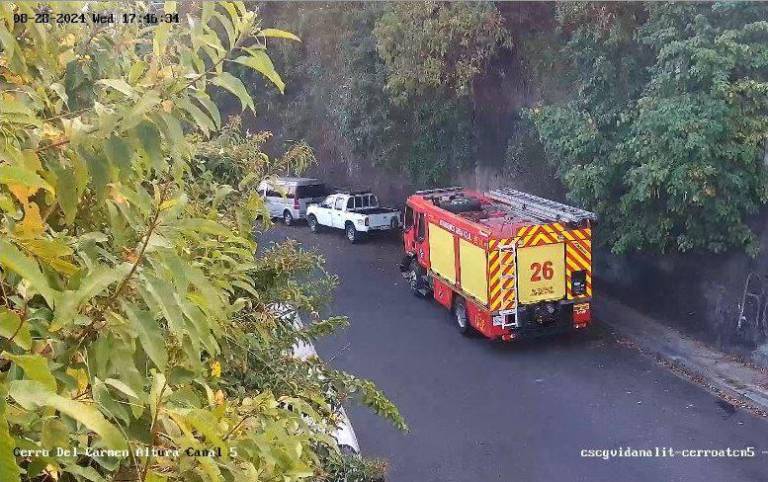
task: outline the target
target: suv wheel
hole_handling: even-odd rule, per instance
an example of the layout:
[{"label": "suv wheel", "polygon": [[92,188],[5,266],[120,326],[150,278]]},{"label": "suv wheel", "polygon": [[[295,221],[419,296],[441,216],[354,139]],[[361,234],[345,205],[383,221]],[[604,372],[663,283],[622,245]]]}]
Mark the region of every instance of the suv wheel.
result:
[{"label": "suv wheel", "polygon": [[294,223],[294,219],[290,211],[286,210],[283,214],[283,222],[286,226],[290,226]]},{"label": "suv wheel", "polygon": [[315,233],[319,233],[321,229],[321,227],[318,222],[316,216],[310,214],[307,220],[311,232]]},{"label": "suv wheel", "polygon": [[454,301],[453,312],[453,316],[456,323],[458,329],[461,334],[465,336],[470,336],[472,328],[469,323],[465,302],[462,298],[458,297]]}]

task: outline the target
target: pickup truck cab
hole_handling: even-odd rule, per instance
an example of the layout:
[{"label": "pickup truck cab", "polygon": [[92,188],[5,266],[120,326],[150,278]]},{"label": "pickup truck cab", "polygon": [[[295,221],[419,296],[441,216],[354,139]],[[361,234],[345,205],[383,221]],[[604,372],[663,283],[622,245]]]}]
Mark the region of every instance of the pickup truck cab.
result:
[{"label": "pickup truck cab", "polygon": [[307,221],[311,230],[316,233],[324,227],[343,229],[347,238],[351,243],[355,243],[363,239],[366,234],[376,231],[392,231],[401,228],[401,218],[400,211],[390,208],[380,207],[376,196],[369,192],[357,192],[355,193],[339,193],[330,195],[321,204],[310,204],[307,209]]}]

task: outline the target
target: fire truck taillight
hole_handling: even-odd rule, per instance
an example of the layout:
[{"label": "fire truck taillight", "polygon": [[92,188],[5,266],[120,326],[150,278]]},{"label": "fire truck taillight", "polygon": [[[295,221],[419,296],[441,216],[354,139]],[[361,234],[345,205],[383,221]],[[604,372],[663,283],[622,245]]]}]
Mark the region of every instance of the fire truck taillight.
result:
[{"label": "fire truck taillight", "polygon": [[573,295],[582,295],[586,293],[586,271],[581,270],[579,271],[574,271],[571,276],[571,281],[572,285],[571,287],[571,291]]}]

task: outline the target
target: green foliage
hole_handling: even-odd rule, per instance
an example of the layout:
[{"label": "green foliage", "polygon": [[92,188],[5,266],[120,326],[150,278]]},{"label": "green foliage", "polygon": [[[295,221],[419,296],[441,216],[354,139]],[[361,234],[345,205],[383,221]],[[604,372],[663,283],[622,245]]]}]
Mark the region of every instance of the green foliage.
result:
[{"label": "green foliage", "polygon": [[240,116],[235,116],[229,120],[215,140],[199,143],[197,151],[200,171],[210,171],[216,179],[227,184],[236,186],[240,189],[252,188],[259,181],[281,174],[299,173],[316,163],[313,149],[305,142],[295,142],[279,157],[271,158],[265,153],[264,146],[271,138],[272,134],[266,131],[243,135]]},{"label": "green foliage", "polygon": [[[601,237],[617,252],[692,250],[721,251],[736,247],[755,253],[755,238],[746,225],[750,215],[765,203],[766,61],[765,5],[759,3],[661,4],[631,3],[566,3],[555,6],[425,2],[389,4],[268,5],[263,11],[271,21],[299,32],[306,42],[276,46],[275,57],[291,86],[284,97],[261,90],[255,94],[270,111],[277,111],[279,139],[308,138],[323,163],[345,162],[349,171],[376,165],[402,172],[414,187],[446,184],[477,163],[496,165],[506,146],[505,173],[519,175],[516,184],[523,188],[542,184],[541,175],[550,171],[534,164],[546,157],[573,202],[595,210],[601,215]],[[535,127],[535,137],[528,132],[529,123]],[[318,23],[330,27],[317,32]]]},{"label": "green foliage", "polygon": [[[474,140],[472,136],[472,103],[468,95],[459,95],[455,89],[445,89],[438,86],[420,85],[418,91],[398,92],[385,88],[393,72],[392,67],[379,56],[377,26],[388,12],[392,21],[392,4],[292,4],[268,4],[262,10],[271,23],[285,26],[305,39],[305,43],[277,45],[272,54],[289,85],[283,97],[260,89],[253,94],[268,110],[276,113],[270,128],[279,139],[306,138],[325,162],[348,162],[350,168],[376,166],[407,173],[415,186],[445,184],[460,169],[471,165]],[[455,40],[472,38],[469,25],[459,26],[458,22],[480,21],[487,18],[498,21],[496,17],[473,8],[466,12],[448,7],[443,14],[443,22],[457,23]],[[488,40],[478,36],[459,60],[449,55],[442,58],[447,71],[459,61],[465,65],[480,66],[488,55],[479,51],[491,47]],[[473,69],[467,68],[462,89],[469,87]],[[413,101],[406,105],[395,101],[401,96],[412,96]],[[410,55],[415,53],[403,51],[397,54],[397,59]],[[245,84],[258,86],[259,80],[255,79]],[[478,34],[486,31],[478,23]],[[317,25],[330,26],[319,31]],[[244,73],[246,78],[254,74]]]},{"label": "green foliage", "polygon": [[437,99],[426,100],[413,110],[414,137],[410,146],[404,167],[417,187],[432,187],[446,184],[463,168],[471,167],[473,145],[471,116],[471,109],[466,100]]},{"label": "green foliage", "polygon": [[[252,183],[287,166],[306,166],[312,151],[302,144],[275,162],[258,150],[263,135],[252,142],[229,127],[221,139],[205,141],[223,122],[209,91],[218,88],[235,96],[245,109],[254,106],[241,81],[227,70],[232,65],[246,65],[282,89],[282,81],[266,58],[265,38],[295,39],[292,34],[272,29],[259,30],[257,16],[241,3],[205,2],[184,12],[182,24],[100,26],[93,24],[48,26],[13,22],[13,12],[35,16],[30,3],[0,4],[0,97],[0,452],[0,480],[248,480],[291,481],[325,476],[324,461],[337,450],[331,435],[342,397],[303,383],[311,369],[306,366],[280,392],[273,376],[251,382],[241,378],[255,358],[262,360],[264,372],[280,370],[294,341],[325,334],[340,324],[340,320],[315,320],[303,330],[285,330],[278,303],[315,313],[332,280],[314,273],[310,283],[299,278],[319,268],[320,258],[285,246],[259,256],[251,233],[253,218],[264,211]],[[343,395],[363,384],[366,402],[404,427],[396,409],[374,388],[345,374],[332,384]],[[80,455],[13,456],[13,449],[77,449]],[[186,450],[219,449],[221,456],[185,455]],[[151,449],[180,450],[180,456],[154,456]],[[86,452],[93,448],[119,451],[101,455]],[[114,5],[118,12],[147,5]]]},{"label": "green foliage", "polygon": [[755,253],[755,240],[744,219],[766,202],[765,135],[767,129],[768,25],[764,20],[768,11],[763,4],[727,4],[569,5],[562,7],[560,21],[569,38],[562,55],[571,57],[576,74],[574,89],[579,95],[574,101],[530,111],[546,150],[574,199],[598,211],[615,252],[624,252],[637,249],[722,251],[733,246]]},{"label": "green foliage", "polygon": [[[279,139],[308,138],[323,162],[343,162],[350,169],[380,166],[405,173],[413,187],[447,184],[476,163],[497,164],[492,157],[506,150],[505,172],[518,177],[518,186],[536,185],[548,170],[534,164],[546,156],[573,201],[600,212],[603,238],[617,253],[635,250],[706,250],[718,252],[737,246],[754,253],[755,241],[745,222],[766,200],[763,160],[765,153],[765,6],[758,3],[671,4],[563,4],[551,7],[472,3],[425,2],[402,4],[267,5],[263,10],[270,21],[299,32],[306,42],[276,46],[275,57],[291,86],[284,97],[262,89],[253,93],[275,116]],[[505,134],[493,131],[498,122],[510,122]],[[330,27],[317,32],[318,23]]]},{"label": "green foliage", "polygon": [[368,459],[353,455],[341,454],[330,457],[327,465],[328,469],[328,473],[323,480],[329,482],[384,482],[385,478],[386,466],[382,461],[374,459]]},{"label": "green foliage", "polygon": [[374,33],[377,39],[378,53],[388,67],[386,89],[390,91],[395,102],[404,103],[415,96],[419,98],[444,89],[457,96],[465,96],[471,93],[473,79],[482,73],[488,60],[500,46],[511,46],[509,34],[503,26],[503,20],[495,6],[490,3],[476,2],[437,3],[432,1],[419,3],[396,3],[377,21]]}]

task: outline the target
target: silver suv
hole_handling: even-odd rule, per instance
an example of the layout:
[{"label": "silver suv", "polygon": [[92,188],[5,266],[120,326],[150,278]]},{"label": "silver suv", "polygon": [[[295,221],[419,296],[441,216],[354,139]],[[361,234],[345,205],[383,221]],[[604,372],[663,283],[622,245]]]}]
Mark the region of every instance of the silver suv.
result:
[{"label": "silver suv", "polygon": [[321,202],[329,193],[324,183],[316,179],[310,178],[288,177],[279,177],[274,179],[263,181],[258,188],[259,193],[264,200],[271,218],[281,218],[285,225],[291,225],[296,219],[305,219],[307,204]]}]

